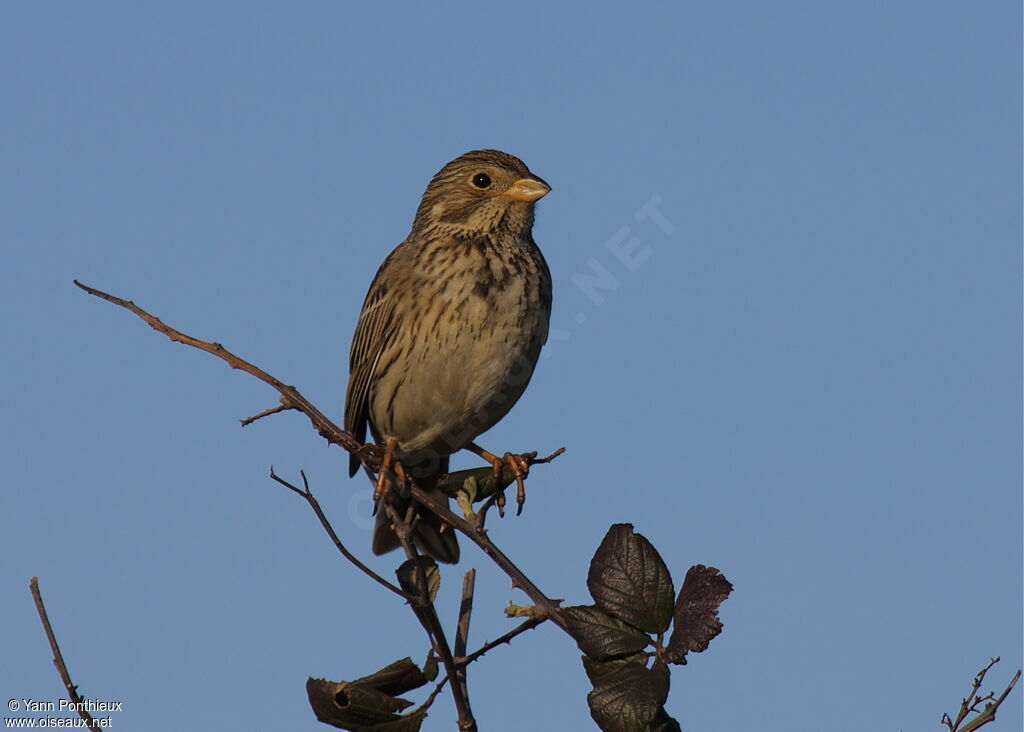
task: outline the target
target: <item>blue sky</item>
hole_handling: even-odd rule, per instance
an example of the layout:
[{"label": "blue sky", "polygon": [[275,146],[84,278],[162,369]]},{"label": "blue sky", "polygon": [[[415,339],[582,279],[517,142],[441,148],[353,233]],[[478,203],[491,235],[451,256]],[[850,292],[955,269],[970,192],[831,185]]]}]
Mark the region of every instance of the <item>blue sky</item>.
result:
[{"label": "blue sky", "polygon": [[[494,451],[569,448],[555,464],[533,471],[524,516],[493,523],[492,536],[549,595],[585,604],[587,562],[610,524],[629,521],[661,551],[678,583],[691,563],[718,566],[736,587],[722,609],[725,633],[673,675],[668,709],[688,730],[934,730],[990,656],[1003,655],[989,685],[1001,688],[1022,662],[1021,321],[1021,8],[1017,2],[669,3],[616,8],[525,2],[510,4],[136,3],[7,5],[0,21],[0,218],[3,222],[4,529],[0,539],[0,692],[6,698],[56,699],[62,694],[26,585],[37,574],[74,677],[86,696],[123,702],[114,729],[319,729],[305,702],[305,677],[354,678],[406,655],[423,659],[427,645],[410,612],[338,557],[303,503],[267,478],[269,466],[292,478],[303,468],[343,538],[368,556],[370,522],[366,482],[346,478],[346,455],[326,447],[298,414],[283,414],[240,430],[237,420],[276,404],[274,392],[206,355],[170,343],[127,314],[74,289],[73,278],[134,300],[187,333],[219,341],[278,376],[340,420],[349,341],[365,290],[379,262],[407,233],[423,187],[440,165],[471,148],[496,147],[518,155],[554,188],[539,206],[535,234],[555,277],[554,333],[526,396],[481,442]],[[541,627],[474,665],[469,688],[482,729],[590,729],[579,651],[557,628]],[[443,574],[441,611],[451,628],[463,568],[480,569],[471,647],[512,627],[500,609],[526,598],[468,547],[460,567]],[[1022,690],[1014,691],[993,729],[1022,729]],[[451,729],[455,716],[447,696],[436,704],[425,729]],[[607,287],[587,292],[580,279],[603,270]],[[612,251],[625,240],[638,257],[624,262]],[[652,200],[664,221],[636,216]],[[396,565],[392,556],[371,560],[382,573]]]}]

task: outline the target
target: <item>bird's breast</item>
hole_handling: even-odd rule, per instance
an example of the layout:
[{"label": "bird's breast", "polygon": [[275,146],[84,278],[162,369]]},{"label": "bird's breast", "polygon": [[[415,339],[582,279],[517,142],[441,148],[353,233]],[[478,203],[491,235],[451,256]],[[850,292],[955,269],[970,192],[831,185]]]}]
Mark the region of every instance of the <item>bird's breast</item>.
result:
[{"label": "bird's breast", "polygon": [[416,299],[423,309],[404,320],[417,332],[415,352],[408,352],[402,384],[389,404],[392,433],[409,444],[450,452],[460,448],[500,420],[520,397],[531,377],[542,345],[546,339],[550,309],[550,280],[542,258],[532,257],[530,251],[473,247],[454,260],[455,266],[445,267],[444,274],[422,282],[424,290]]}]

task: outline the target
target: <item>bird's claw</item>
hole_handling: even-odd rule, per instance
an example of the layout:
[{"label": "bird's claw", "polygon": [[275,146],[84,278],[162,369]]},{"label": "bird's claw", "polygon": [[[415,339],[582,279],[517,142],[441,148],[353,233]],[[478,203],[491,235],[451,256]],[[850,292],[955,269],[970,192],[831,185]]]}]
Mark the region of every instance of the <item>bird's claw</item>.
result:
[{"label": "bird's claw", "polygon": [[517,516],[521,514],[526,497],[525,490],[525,478],[528,477],[530,466],[539,463],[547,463],[559,456],[566,449],[563,447],[545,458],[537,458],[537,451],[518,454],[506,452],[501,458],[482,448],[473,442],[467,448],[491,464],[495,483],[495,493],[490,500],[498,507],[499,515],[503,517],[505,501],[504,491],[505,487],[515,481],[517,488]]},{"label": "bird's claw", "polygon": [[[528,475],[531,462],[537,453],[514,454],[507,451],[502,457],[492,456],[491,461],[494,473],[495,485],[502,486],[514,479],[517,486],[516,500],[517,504],[517,516],[521,514],[523,505],[526,497],[525,490],[525,479]],[[497,498],[495,502],[499,511],[499,515],[503,517],[505,504],[504,487],[499,487],[497,493]]]}]

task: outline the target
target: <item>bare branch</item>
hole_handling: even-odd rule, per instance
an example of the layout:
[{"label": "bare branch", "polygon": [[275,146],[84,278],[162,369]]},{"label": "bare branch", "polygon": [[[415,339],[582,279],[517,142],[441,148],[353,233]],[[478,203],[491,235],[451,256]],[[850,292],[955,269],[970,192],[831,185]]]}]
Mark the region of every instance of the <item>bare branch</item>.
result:
[{"label": "bare branch", "polygon": [[65,686],[70,700],[75,706],[76,711],[90,729],[101,729],[86,709],[86,705],[83,698],[78,694],[77,686],[73,683],[60,650],[41,596],[37,577],[32,577],[29,586],[38,613],[53,654],[53,662]]},{"label": "bare branch", "polygon": [[531,465],[536,464],[544,464],[549,463],[558,457],[566,451],[566,448],[563,446],[544,458],[536,458],[529,461]]},{"label": "bare branch", "polygon": [[270,477],[306,500],[320,521],[322,526],[336,547],[343,556],[365,574],[378,583],[407,601],[412,602],[414,598],[376,573],[364,564],[348,550],[337,535],[318,502],[311,492],[304,471],[299,471],[303,481],[303,489],[299,488],[280,477],[271,468]]},{"label": "bare branch", "polygon": [[[340,540],[311,490],[304,471],[300,471],[304,487],[299,488],[277,475],[271,467],[270,477],[307,501],[336,547],[348,560],[372,579],[401,597],[412,607],[416,616],[424,627],[435,653],[439,656],[446,669],[446,678],[439,683],[421,709],[427,708],[438,694],[449,676],[456,677],[458,670],[432,601],[427,593],[428,583],[423,569],[419,566],[420,586],[424,589],[420,597],[415,596],[390,583],[365,565],[347,549]],[[476,729],[476,723],[473,717],[465,690],[457,684],[452,684],[452,692],[460,722],[460,728],[468,731]],[[396,526],[396,530],[409,558],[416,558],[418,554],[411,540],[412,528],[408,518],[396,516],[390,505],[384,503],[383,508]]]},{"label": "bare branch", "polygon": [[289,406],[285,404],[278,405],[279,406],[265,410],[253,416],[240,420],[241,424],[243,427],[253,423],[258,420],[279,412],[297,409],[293,406]]},{"label": "bare branch", "polygon": [[[467,647],[469,630],[474,598],[476,569],[469,569],[464,576],[458,623],[454,642],[453,657],[457,658],[465,656]],[[461,687],[464,695],[468,696],[468,686],[467,671],[465,666],[456,664],[456,679],[455,683]]]},{"label": "bare branch", "polygon": [[484,644],[477,650],[465,657],[457,657],[456,662],[461,666],[466,666],[497,646],[510,643],[510,641],[518,635],[534,628],[546,621],[547,617],[533,617],[528,619],[512,630],[506,633],[493,641],[488,642]]},{"label": "bare branch", "polygon": [[[281,406],[252,417],[248,422],[285,409],[295,409],[304,413],[321,436],[329,442],[359,456],[368,469],[379,468],[379,459],[372,445],[364,445],[350,433],[338,427],[305,398],[295,387],[285,384],[258,367],[228,351],[219,343],[203,341],[176,330],[131,302],[87,286],[75,280],[75,285],[86,292],[131,311],[149,325],[174,341],[205,351],[225,361],[230,367],[246,372],[279,391]],[[271,477],[304,498],[313,509],[325,530],[345,557],[378,583],[406,599],[413,607],[450,679],[459,679],[459,668],[456,664],[432,602],[428,596],[413,597],[377,575],[355,558],[340,541],[307,485],[301,490],[278,477],[271,471]],[[472,540],[511,578],[552,621],[568,632],[556,603],[545,596],[490,540],[481,526],[475,526],[450,511],[447,506],[414,484],[410,489],[418,501]],[[476,726],[463,685],[452,682],[451,687],[461,730],[475,730]],[[395,515],[390,505],[385,506],[408,557],[415,558],[418,554],[411,540],[411,527],[408,520]],[[537,462],[546,462],[558,456],[558,452]],[[427,585],[424,574],[422,585],[425,596]]]},{"label": "bare branch", "polygon": [[[980,670],[973,680],[972,689],[966,697],[962,699],[961,705],[955,720],[948,715],[944,713],[940,721],[952,732],[972,732],[986,724],[995,720],[997,710],[1017,683],[1021,676],[1021,670],[1018,669],[1006,688],[997,699],[993,691],[983,696],[978,695],[987,673],[994,665],[1000,661],[1000,656],[991,659],[986,667]],[[967,721],[967,717],[972,714],[977,715]]]},{"label": "bare branch", "polygon": [[513,585],[523,590],[537,606],[543,610],[548,618],[568,634],[568,627],[555,601],[549,598],[538,588],[525,575],[489,538],[488,533],[454,513],[438,499],[414,484],[410,489],[413,496],[421,503],[427,506],[447,523],[458,529],[480,547],[513,581]]},{"label": "bare branch", "polygon": [[[509,644],[514,637],[535,627],[545,622],[547,618],[541,617],[535,617],[528,620],[493,641],[485,643],[477,650],[467,656],[457,656],[453,659],[460,670],[460,677],[464,672],[465,667],[489,651],[502,644]],[[425,702],[417,708],[417,712],[427,709],[434,701],[435,697],[450,679],[446,674],[438,683]]]},{"label": "bare branch", "polygon": [[[453,655],[429,592],[429,584],[423,564],[416,560],[415,564],[420,590],[419,597],[412,596],[410,603],[414,613],[426,632],[436,655],[444,666],[447,678],[457,680],[451,686],[453,701],[457,710],[459,729],[465,732],[476,732],[477,724],[473,715],[465,686],[457,682],[459,667],[455,664]],[[408,559],[419,560],[419,555],[412,538],[416,515],[416,508],[410,503],[404,517],[400,515],[389,502],[383,500],[382,507],[387,513],[387,517],[393,524],[397,535]]]},{"label": "bare branch", "polygon": [[271,386],[280,393],[282,404],[287,408],[300,410],[307,416],[318,433],[331,444],[335,444],[352,453],[364,455],[363,444],[346,431],[340,428],[324,415],[292,386],[285,384],[261,369],[228,351],[219,343],[203,341],[185,334],[169,326],[131,302],[88,286],[74,280],[76,286],[88,293],[131,311],[154,329],[168,337],[173,341],[193,347],[211,354],[225,361],[231,368],[243,371]]},{"label": "bare branch", "polygon": [[[371,468],[377,467],[378,459],[372,445],[364,445],[353,437],[351,433],[341,429],[325,416],[292,386],[285,384],[261,369],[231,353],[218,343],[203,341],[187,335],[169,326],[131,302],[85,285],[75,280],[74,284],[84,291],[129,310],[153,328],[169,337],[172,341],[189,345],[212,354],[225,361],[233,368],[244,371],[273,387],[280,393],[283,405],[299,410],[307,416],[318,433],[331,444],[335,444],[360,457]],[[427,506],[450,525],[457,528],[481,548],[513,581],[513,585],[520,588],[541,608],[554,623],[568,633],[568,629],[555,602],[548,598],[490,541],[485,531],[453,513],[437,499],[414,485],[411,490],[420,503]],[[546,462],[560,455],[560,451],[537,462]]]},{"label": "bare branch", "polygon": [[428,696],[426,700],[418,707],[406,715],[411,717],[428,709],[434,702],[436,698],[445,685],[448,683],[449,679],[446,674],[436,685],[433,691]]},{"label": "bare branch", "polygon": [[465,573],[464,578],[459,618],[454,648],[455,656],[465,656],[474,596],[476,569],[470,569]]}]

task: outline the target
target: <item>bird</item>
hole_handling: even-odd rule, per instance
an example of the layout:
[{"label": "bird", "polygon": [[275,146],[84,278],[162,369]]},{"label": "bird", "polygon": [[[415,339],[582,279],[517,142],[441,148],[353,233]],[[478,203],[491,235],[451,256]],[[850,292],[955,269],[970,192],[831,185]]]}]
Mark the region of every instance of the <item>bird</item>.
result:
[{"label": "bird", "polygon": [[[502,461],[516,456],[497,457],[473,441],[502,419],[522,395],[532,376],[548,334],[552,302],[552,278],[547,264],[532,235],[536,202],[552,189],[516,156],[494,149],[469,151],[444,165],[431,179],[418,206],[409,235],[383,260],[367,292],[351,343],[343,426],[360,442],[365,442],[367,427],[383,453],[375,498],[385,496],[399,516],[417,516],[411,536],[417,548],[440,562],[457,563],[460,549],[453,530],[400,489],[393,491],[387,485],[393,470],[401,479],[410,476],[423,490],[443,499],[436,481],[448,472],[449,456],[465,447],[491,462],[497,474]],[[378,510],[371,549],[377,556],[399,548],[400,542],[386,510]],[[350,477],[359,470],[360,456],[350,454]]]}]

